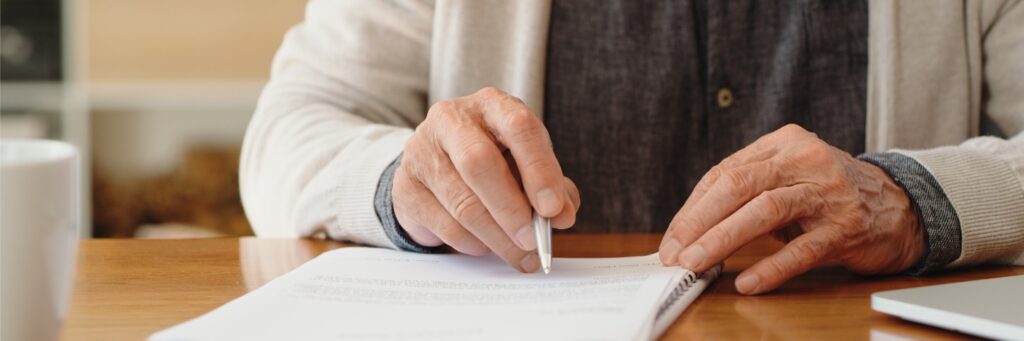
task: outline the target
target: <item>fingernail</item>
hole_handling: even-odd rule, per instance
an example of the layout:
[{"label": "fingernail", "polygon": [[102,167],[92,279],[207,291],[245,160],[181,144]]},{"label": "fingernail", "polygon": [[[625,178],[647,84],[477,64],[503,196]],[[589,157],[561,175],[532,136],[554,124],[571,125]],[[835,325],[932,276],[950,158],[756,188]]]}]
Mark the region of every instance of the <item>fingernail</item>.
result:
[{"label": "fingernail", "polygon": [[742,275],[736,280],[735,285],[738,291],[743,294],[750,294],[754,293],[757,288],[759,284],[759,279],[757,275],[750,274],[748,275]]},{"label": "fingernail", "polygon": [[697,269],[705,260],[706,256],[705,250],[699,245],[691,245],[679,255],[679,263],[681,267],[691,270]]},{"label": "fingernail", "polygon": [[533,225],[529,224],[519,229],[515,237],[520,246],[523,250],[530,251],[536,249],[536,238],[534,229]]},{"label": "fingernail", "polygon": [[682,248],[681,244],[674,238],[669,238],[667,242],[662,246],[660,252],[661,260],[664,265],[675,265],[677,262],[678,256]]},{"label": "fingernail", "polygon": [[545,216],[550,217],[558,214],[561,208],[561,199],[551,188],[545,188],[537,193],[538,207],[537,209]]},{"label": "fingernail", "polygon": [[534,272],[538,269],[540,265],[539,263],[539,259],[536,253],[529,253],[521,260],[520,265],[523,271],[530,273]]}]

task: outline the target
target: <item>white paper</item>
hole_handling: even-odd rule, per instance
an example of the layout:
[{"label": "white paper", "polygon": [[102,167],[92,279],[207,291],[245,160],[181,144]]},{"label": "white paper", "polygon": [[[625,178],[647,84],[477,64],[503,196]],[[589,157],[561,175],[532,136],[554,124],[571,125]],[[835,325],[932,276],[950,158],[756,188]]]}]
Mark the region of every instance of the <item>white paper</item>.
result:
[{"label": "white paper", "polygon": [[663,304],[667,295],[688,272],[677,267],[663,267],[655,255],[639,257],[576,259],[555,258],[550,275],[518,273],[495,257],[417,254],[383,249],[350,247],[327,252],[256,290],[200,317],[152,335],[151,340],[234,340],[445,339],[576,339],[603,340],[646,339],[652,331],[654,315]]}]

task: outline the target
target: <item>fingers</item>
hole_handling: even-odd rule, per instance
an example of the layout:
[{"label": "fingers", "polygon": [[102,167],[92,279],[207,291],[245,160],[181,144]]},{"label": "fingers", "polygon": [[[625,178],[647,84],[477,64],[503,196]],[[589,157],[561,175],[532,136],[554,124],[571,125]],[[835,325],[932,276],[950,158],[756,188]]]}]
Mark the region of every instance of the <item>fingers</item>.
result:
[{"label": "fingers", "polygon": [[723,170],[701,199],[692,205],[688,212],[677,216],[671,224],[660,249],[660,257],[665,265],[676,265],[677,254],[714,226],[719,223],[753,198],[765,191],[775,188],[789,186],[791,181],[779,171],[780,167],[774,164],[776,159],[771,159],[752,163],[735,168]]},{"label": "fingers", "polygon": [[812,214],[819,208],[818,204],[814,198],[812,186],[803,184],[776,189],[762,193],[701,236],[692,244],[685,248],[678,257],[678,265],[696,272],[702,272],[719,263],[737,250],[751,241],[791,222],[798,218]]},{"label": "fingers", "polygon": [[[675,227],[679,226],[678,221],[693,212],[693,207],[696,203],[701,201],[710,188],[714,185],[725,171],[745,165],[770,159],[781,153],[777,142],[781,139],[790,139],[795,134],[810,134],[798,125],[790,124],[759,138],[755,142],[729,156],[708,171],[695,186],[690,195],[682,207],[677,213],[669,227],[669,232]],[[665,238],[662,242],[663,247],[669,240],[670,234],[666,233]]]},{"label": "fingers", "polygon": [[[408,168],[409,177],[396,182],[394,192],[407,191],[414,194],[393,195],[415,201],[396,205],[396,215],[414,240],[423,243],[445,242],[465,253],[478,252],[478,246],[465,241],[470,237],[521,271],[534,271],[540,266],[536,255],[525,251],[536,249],[536,242],[532,222],[535,209],[541,216],[552,218],[552,225],[561,229],[573,225],[579,205],[579,192],[573,183],[563,176],[554,154],[549,136],[541,121],[519,100],[495,88],[486,88],[473,95],[432,104],[425,121],[418,126],[414,135],[406,144],[402,168]],[[459,246],[453,245],[450,240],[458,240]]]},{"label": "fingers", "polygon": [[705,174],[695,187],[680,212],[685,214],[690,206],[699,201],[707,191],[718,179],[725,170],[756,162],[767,160],[778,154],[779,150],[770,141],[774,135],[768,134],[760,138],[749,146],[734,153],[723,160]]},{"label": "fingers", "polygon": [[[856,213],[856,205],[830,205],[824,201],[856,202],[857,195],[851,195],[848,176],[830,153],[829,146],[814,135],[795,125],[788,125],[766,136],[720,163],[704,176],[673,220],[659,251],[662,262],[668,265],[677,264],[695,271],[705,271],[757,237],[768,233],[793,241],[776,254],[760,262],[737,278],[736,287],[740,292],[750,294],[772,290],[788,279],[817,265],[834,254],[851,230],[850,226],[835,228],[815,227],[825,222],[841,221]],[[801,235],[804,230],[812,232]]]},{"label": "fingers", "polygon": [[[491,213],[483,203],[476,191],[464,182],[460,174],[452,163],[443,158],[439,157],[434,163],[429,175],[420,177],[426,186],[443,208],[455,221],[492,251],[506,262],[521,271],[528,272],[533,272],[540,266],[535,253],[530,253],[521,249],[516,245],[508,234],[493,218]],[[530,241],[535,244],[532,225],[530,225],[529,233]]]},{"label": "fingers", "polygon": [[[418,220],[426,220],[432,223],[428,225],[436,224],[439,219],[435,218],[414,219],[413,217],[421,215],[423,212],[415,212],[422,207],[418,205],[412,207],[409,202],[415,202],[423,196],[426,195],[433,197],[431,193],[421,186],[417,188],[408,185],[410,178],[400,171],[396,171],[393,181],[392,194],[392,203],[394,215],[400,227],[405,230],[412,240],[421,245],[432,247],[441,245],[444,242],[427,228],[428,224],[423,224]],[[404,209],[407,206],[411,206],[409,210]],[[464,252],[458,249],[461,252],[469,254],[471,252]]]},{"label": "fingers", "polygon": [[775,289],[788,280],[811,269],[829,259],[833,253],[837,240],[832,229],[816,229],[798,237],[774,254],[756,263],[738,276],[735,284],[737,289],[740,293],[749,295],[763,293]]},{"label": "fingers", "polygon": [[435,197],[433,193],[417,180],[409,177],[406,172],[398,170],[394,179],[393,190],[397,195],[393,195],[396,218],[413,240],[422,245],[431,246],[436,246],[443,242],[461,253],[479,256],[487,253],[488,249],[482,242],[463,228],[445,209]]},{"label": "fingers", "polygon": [[442,187],[431,186],[437,189],[432,193],[438,198],[441,205],[464,229],[474,236],[508,264],[523,272],[533,272],[539,268],[539,261],[534,253],[521,250],[496,222],[473,191],[459,180],[450,180]]},{"label": "fingers", "polygon": [[[428,184],[429,188],[454,187],[459,186],[448,186],[449,182],[464,182],[468,187],[468,192],[460,195],[476,194],[488,213],[508,236],[514,240],[517,246],[525,250],[532,250],[537,247],[532,226],[532,209],[501,152],[489,135],[479,126],[470,125],[455,127],[435,137],[450,160],[438,157],[434,162],[435,173],[426,177],[432,179],[443,178],[435,184]],[[454,170],[448,170],[448,164],[454,165]],[[480,219],[483,217],[467,217],[466,219]],[[460,197],[450,199],[464,199]]]},{"label": "fingers", "polygon": [[561,229],[565,229],[574,225],[576,216],[580,206],[580,195],[577,186],[567,176],[563,180],[565,193],[570,200],[563,208],[562,212],[553,218],[552,219],[552,226]]},{"label": "fingers", "polygon": [[[578,188],[572,180],[565,176],[564,181],[566,195],[568,196],[569,202],[564,205],[562,211],[558,215],[551,219],[552,223],[552,227],[560,229],[566,229],[571,227],[575,224],[576,214],[579,210],[580,206],[580,194]],[[521,182],[521,178],[518,173],[518,168],[515,163],[510,154],[506,152],[504,155],[508,163],[509,168],[518,182]]]},{"label": "fingers", "polygon": [[571,202],[563,189],[563,173],[554,154],[549,134],[540,119],[519,100],[496,89],[486,88],[479,92],[487,94],[487,100],[480,104],[486,121],[496,139],[510,150],[522,178],[523,188],[533,206],[539,214],[545,217],[554,217],[563,211],[563,206]]},{"label": "fingers", "polygon": [[[401,226],[413,241],[421,245],[429,247],[435,247],[444,244],[444,241],[431,232],[426,226],[432,226],[438,223],[423,224],[404,213],[400,213],[396,210],[395,216]],[[482,255],[486,254],[486,249],[482,252],[477,252],[470,249],[462,250],[465,248],[455,248],[459,252],[474,255]],[[440,219],[425,219],[429,221],[435,221]]]}]

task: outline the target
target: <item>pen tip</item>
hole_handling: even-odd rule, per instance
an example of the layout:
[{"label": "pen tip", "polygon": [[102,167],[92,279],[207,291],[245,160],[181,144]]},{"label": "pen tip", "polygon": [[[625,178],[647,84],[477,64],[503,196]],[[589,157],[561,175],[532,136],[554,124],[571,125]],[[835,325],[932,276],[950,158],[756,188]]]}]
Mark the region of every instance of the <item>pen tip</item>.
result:
[{"label": "pen tip", "polygon": [[544,268],[543,269],[543,270],[545,274],[549,274],[550,272],[550,268],[546,267]]}]

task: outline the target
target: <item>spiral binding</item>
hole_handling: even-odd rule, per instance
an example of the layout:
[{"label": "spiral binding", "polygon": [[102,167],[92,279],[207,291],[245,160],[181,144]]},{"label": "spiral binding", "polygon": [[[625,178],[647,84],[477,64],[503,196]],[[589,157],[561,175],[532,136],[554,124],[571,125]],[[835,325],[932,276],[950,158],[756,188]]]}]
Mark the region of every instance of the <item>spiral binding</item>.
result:
[{"label": "spiral binding", "polygon": [[672,291],[659,308],[656,314],[656,319],[660,318],[663,314],[666,311],[681,297],[699,280],[705,277],[705,273],[696,274],[696,273],[688,271],[680,282]]}]

